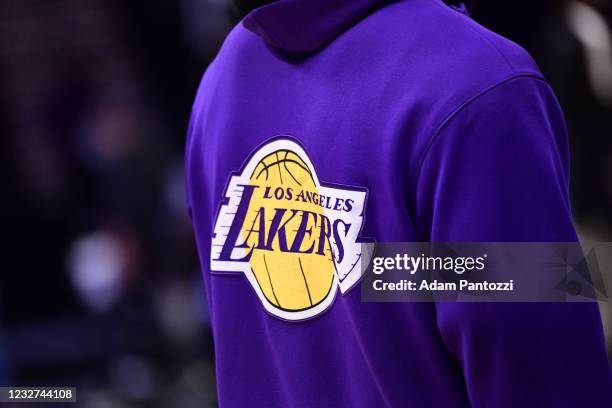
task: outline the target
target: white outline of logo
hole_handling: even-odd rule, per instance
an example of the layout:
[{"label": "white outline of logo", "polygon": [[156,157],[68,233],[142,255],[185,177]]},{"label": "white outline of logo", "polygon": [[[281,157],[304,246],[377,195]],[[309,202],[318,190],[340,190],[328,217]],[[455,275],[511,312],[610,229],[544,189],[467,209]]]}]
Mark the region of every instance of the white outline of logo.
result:
[{"label": "white outline of logo", "polygon": [[[267,312],[282,319],[290,321],[299,321],[311,318],[323,313],[333,304],[338,288],[343,295],[349,291],[361,278],[361,269],[362,258],[360,240],[360,234],[365,220],[364,214],[368,191],[364,188],[320,182],[314,166],[305,150],[295,140],[288,136],[278,136],[260,146],[248,160],[240,172],[232,174],[224,194],[225,202],[221,205],[216,219],[211,247],[210,267],[212,272],[223,272],[244,273],[261,302]],[[343,241],[347,247],[345,251],[346,255],[341,264],[334,261],[335,271],[331,289],[326,297],[318,304],[310,308],[297,311],[289,311],[276,306],[267,300],[252,270],[248,261],[223,261],[218,259],[233,221],[236,210],[240,203],[242,186],[251,183],[250,176],[259,162],[268,155],[279,150],[290,150],[299,156],[307,165],[313,177],[318,190],[321,195],[332,197],[341,195],[342,199],[353,199],[353,207],[349,215],[352,226]],[[232,252],[232,259],[239,259],[246,256],[245,248],[234,248]],[[327,213],[325,215],[332,220],[339,218]]]}]

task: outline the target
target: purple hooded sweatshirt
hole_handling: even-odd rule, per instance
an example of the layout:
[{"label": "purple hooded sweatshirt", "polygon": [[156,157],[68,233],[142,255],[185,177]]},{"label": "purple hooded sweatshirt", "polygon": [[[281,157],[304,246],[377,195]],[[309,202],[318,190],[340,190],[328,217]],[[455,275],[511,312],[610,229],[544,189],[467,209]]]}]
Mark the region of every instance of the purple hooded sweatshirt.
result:
[{"label": "purple hooded sweatshirt", "polygon": [[362,303],[359,288],[360,242],[427,241],[452,242],[487,241],[576,241],[568,197],[568,146],[563,116],[552,91],[530,56],[522,48],[473,22],[462,7],[449,7],[440,0],[283,0],[258,8],[237,25],[204,75],[193,109],[187,145],[187,191],[213,324],[219,403],[225,407],[612,407],[612,380],[596,303]]}]

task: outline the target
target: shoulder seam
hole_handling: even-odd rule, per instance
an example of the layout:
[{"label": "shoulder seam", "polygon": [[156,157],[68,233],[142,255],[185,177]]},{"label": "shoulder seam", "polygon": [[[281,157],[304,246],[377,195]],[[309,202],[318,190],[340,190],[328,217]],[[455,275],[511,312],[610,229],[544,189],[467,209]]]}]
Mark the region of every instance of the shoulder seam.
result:
[{"label": "shoulder seam", "polygon": [[471,25],[469,25],[470,30],[474,32],[485,41],[498,53],[501,58],[505,63],[513,74],[518,74],[513,64],[509,60],[505,53],[501,51],[501,49],[488,37]]},{"label": "shoulder seam", "polygon": [[429,139],[418,162],[416,170],[414,185],[416,189],[419,184],[421,172],[425,161],[433,145],[444,129],[448,126],[450,122],[475,101],[486,94],[507,83],[516,79],[523,78],[531,78],[542,82],[550,86],[544,77],[530,72],[524,72],[520,73],[516,73],[499,81],[488,87],[482,90],[462,103],[448,115],[445,117]]},{"label": "shoulder seam", "polygon": [[[468,29],[475,34],[482,40],[490,46],[498,55],[503,62],[508,67],[512,74],[519,74],[522,72],[518,72],[508,58],[508,57],[489,37],[479,30],[473,25],[475,25],[485,30],[494,35],[497,35],[481,25],[470,17],[465,15],[461,15],[469,21],[466,24]],[[448,10],[452,8],[442,2],[437,1],[437,4],[441,7]],[[517,43],[516,46],[520,47]],[[505,38],[505,40],[511,41]],[[456,14],[458,12],[455,10]]]}]

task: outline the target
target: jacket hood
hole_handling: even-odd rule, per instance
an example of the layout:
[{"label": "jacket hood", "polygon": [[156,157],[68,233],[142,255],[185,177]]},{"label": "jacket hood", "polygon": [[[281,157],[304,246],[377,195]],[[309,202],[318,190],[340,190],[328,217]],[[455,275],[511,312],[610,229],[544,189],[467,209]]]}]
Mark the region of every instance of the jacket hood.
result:
[{"label": "jacket hood", "polygon": [[[255,9],[244,18],[242,23],[249,30],[258,35],[273,47],[290,52],[307,52],[316,50],[360,20],[383,6],[401,0],[280,0]],[[471,1],[467,1],[468,6]]]},{"label": "jacket hood", "polygon": [[281,0],[258,8],[253,11],[244,18],[243,25],[248,29],[263,38],[266,42],[275,47],[286,51],[301,52],[314,51],[352,25],[377,9],[384,5],[398,0]]}]

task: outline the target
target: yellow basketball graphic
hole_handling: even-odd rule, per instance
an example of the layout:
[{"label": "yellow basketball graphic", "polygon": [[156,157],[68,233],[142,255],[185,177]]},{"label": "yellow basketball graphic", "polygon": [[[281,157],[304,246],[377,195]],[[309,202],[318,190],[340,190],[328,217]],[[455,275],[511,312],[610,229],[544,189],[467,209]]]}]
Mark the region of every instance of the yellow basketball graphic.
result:
[{"label": "yellow basketball graphic", "polygon": [[[275,230],[273,223],[284,228],[284,236],[277,236],[271,243],[271,248],[263,249],[254,249],[249,261],[250,266],[266,299],[275,306],[283,310],[296,311],[310,308],[318,304],[326,298],[331,290],[334,277],[334,265],[332,248],[328,240],[319,241],[322,226],[327,229],[323,208],[311,197],[318,197],[319,192],[313,176],[306,163],[296,154],[288,150],[278,150],[269,154],[258,162],[250,178],[250,184],[258,187],[252,197],[242,230],[243,239],[250,246],[261,246],[258,234],[261,227],[265,225],[265,231]],[[304,236],[298,245],[294,245],[297,232],[305,226],[309,233]],[[300,193],[305,200],[296,199]],[[285,251],[292,244],[292,251]],[[282,209],[279,214],[280,203],[282,203]]]},{"label": "yellow basketball graphic", "polygon": [[362,252],[360,235],[364,220],[367,189],[358,186],[327,183],[320,181],[313,162],[303,146],[296,140],[288,136],[278,136],[269,140],[253,151],[240,168],[230,174],[216,218],[211,244],[210,261],[211,273],[243,273],[267,313],[284,320],[297,321],[311,318],[323,313],[333,304],[337,293],[344,294],[357,284],[361,277]]}]

